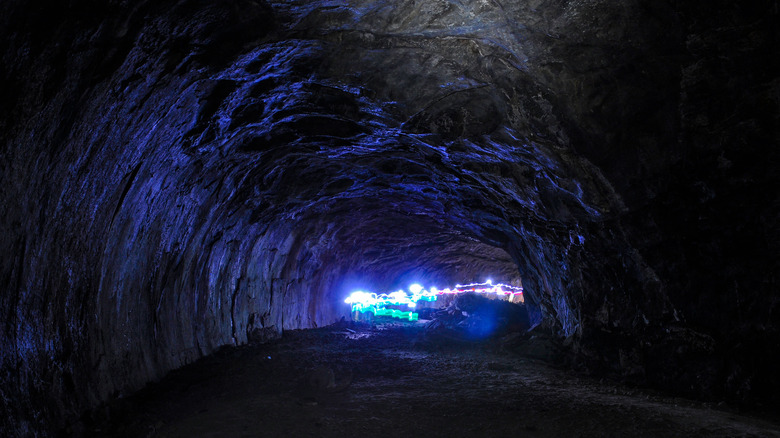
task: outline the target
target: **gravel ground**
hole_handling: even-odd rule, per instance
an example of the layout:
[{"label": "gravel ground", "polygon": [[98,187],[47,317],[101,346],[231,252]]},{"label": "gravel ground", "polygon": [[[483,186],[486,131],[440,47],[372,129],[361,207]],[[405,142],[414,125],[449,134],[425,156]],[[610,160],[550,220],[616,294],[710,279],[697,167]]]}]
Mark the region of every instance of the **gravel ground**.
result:
[{"label": "gravel ground", "polygon": [[539,359],[554,354],[554,348],[542,342],[503,339],[479,342],[426,334],[421,324],[388,324],[370,327],[344,324],[321,329],[286,332],[281,340],[262,345],[226,349],[175,372],[135,395],[115,403],[99,424],[90,427],[93,436],[207,437],[378,437],[421,436],[472,437],[780,437],[780,423],[775,416],[740,413],[726,406],[683,399],[576,374]]}]

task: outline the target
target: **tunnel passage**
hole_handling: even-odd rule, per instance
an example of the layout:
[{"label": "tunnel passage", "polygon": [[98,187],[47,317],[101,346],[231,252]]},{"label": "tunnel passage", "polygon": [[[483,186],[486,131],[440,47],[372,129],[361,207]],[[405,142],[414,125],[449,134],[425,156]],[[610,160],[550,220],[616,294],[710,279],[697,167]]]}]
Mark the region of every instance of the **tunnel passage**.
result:
[{"label": "tunnel passage", "polygon": [[[41,427],[59,428],[102,401],[126,395],[171,370],[226,345],[242,344],[254,329],[277,331],[326,325],[343,316],[340,304],[352,282],[372,282],[378,289],[415,276],[456,281],[492,269],[521,277],[534,319],[569,341],[577,364],[591,371],[608,371],[675,388],[681,381],[690,393],[749,397],[776,380],[749,359],[777,343],[777,306],[769,292],[777,279],[747,275],[755,269],[770,273],[776,252],[771,201],[751,209],[756,227],[732,227],[731,207],[769,194],[753,190],[773,181],[771,166],[750,165],[762,150],[738,156],[736,146],[708,141],[737,127],[757,144],[767,144],[765,128],[777,105],[757,92],[752,97],[764,113],[754,114],[741,106],[735,117],[717,112],[705,97],[725,75],[764,82],[766,69],[746,59],[711,74],[706,66],[719,56],[708,50],[727,38],[739,47],[741,32],[765,39],[754,51],[770,50],[773,33],[749,18],[762,11],[738,10],[735,16],[747,22],[733,35],[711,31],[703,23],[719,23],[719,15],[697,20],[698,7],[636,1],[612,6],[596,2],[376,1],[359,3],[234,1],[214,3],[192,0],[181,2],[40,3],[38,8],[11,1],[2,6],[4,40],[1,173],[3,278],[2,393],[5,428],[21,433]],[[739,321],[730,319],[731,284],[740,290]],[[723,109],[739,98],[735,87],[717,95]],[[731,346],[748,358],[744,363],[729,355]],[[753,348],[740,342],[749,333]]]}]

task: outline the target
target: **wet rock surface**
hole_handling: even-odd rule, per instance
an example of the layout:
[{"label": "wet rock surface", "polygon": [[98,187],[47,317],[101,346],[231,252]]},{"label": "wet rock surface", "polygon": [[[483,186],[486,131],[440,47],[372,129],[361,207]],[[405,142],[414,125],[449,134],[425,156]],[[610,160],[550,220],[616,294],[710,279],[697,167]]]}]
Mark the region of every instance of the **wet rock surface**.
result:
[{"label": "wet rock surface", "polygon": [[381,437],[411,436],[582,437],[624,436],[651,437],[685,436],[696,437],[780,437],[778,418],[742,414],[725,405],[695,402],[633,387],[572,374],[544,363],[531,338],[517,340],[497,338],[490,342],[476,343],[466,338],[430,338],[422,327],[397,324],[350,326],[286,332],[281,341],[256,347],[229,348],[177,371],[133,397],[117,402],[93,420],[100,424],[85,425],[95,436],[235,436],[258,437],[302,436],[344,437],[364,434]]},{"label": "wet rock surface", "polygon": [[129,394],[172,370],[228,345],[267,341],[285,330],[328,325],[346,314],[342,299],[353,288],[389,289],[414,281],[442,283],[500,278],[523,281],[530,322],[566,340],[571,363],[576,369],[626,378],[696,397],[737,400],[749,404],[777,401],[775,364],[780,360],[778,182],[778,6],[770,0],[741,5],[728,2],[464,1],[202,1],[12,2],[0,4],[0,36],[3,40],[0,99],[0,279],[5,289],[0,298],[0,406],[3,429],[19,435],[58,431],[101,402]]}]

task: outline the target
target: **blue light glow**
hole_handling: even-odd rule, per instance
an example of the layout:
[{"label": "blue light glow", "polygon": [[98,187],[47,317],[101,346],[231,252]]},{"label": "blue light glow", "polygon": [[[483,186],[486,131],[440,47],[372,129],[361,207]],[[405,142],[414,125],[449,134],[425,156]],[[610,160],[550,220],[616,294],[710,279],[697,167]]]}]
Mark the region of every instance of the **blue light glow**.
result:
[{"label": "blue light glow", "polygon": [[410,294],[402,290],[384,294],[378,294],[361,291],[355,291],[349,297],[345,299],[345,303],[352,305],[352,314],[365,314],[370,313],[375,316],[387,316],[414,321],[419,320],[419,313],[398,309],[398,307],[415,309],[422,303],[437,301],[438,296],[446,294],[457,294],[467,292],[486,294],[492,294],[510,301],[523,301],[522,288],[499,284],[493,285],[491,279],[484,283],[479,283],[464,285],[458,285],[454,288],[447,288],[442,290],[431,286],[430,291],[426,290],[419,284],[414,284],[409,287]]}]

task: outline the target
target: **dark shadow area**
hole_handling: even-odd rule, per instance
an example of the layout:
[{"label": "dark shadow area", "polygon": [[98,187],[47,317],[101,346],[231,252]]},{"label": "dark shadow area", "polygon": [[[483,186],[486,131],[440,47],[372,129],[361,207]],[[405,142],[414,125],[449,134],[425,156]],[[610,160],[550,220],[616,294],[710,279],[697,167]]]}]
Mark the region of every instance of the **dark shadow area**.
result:
[{"label": "dark shadow area", "polygon": [[561,368],[562,347],[551,337],[537,331],[526,333],[515,332],[481,341],[425,328],[425,324],[387,322],[374,325],[344,323],[320,329],[287,332],[281,339],[267,344],[225,349],[174,372],[134,396],[117,401],[94,413],[83,425],[92,436],[155,437],[221,436],[252,437],[310,436],[334,437],[357,436],[395,437],[400,436],[592,437],[615,436],[658,437],[780,437],[778,415],[744,414],[727,405],[686,400],[627,385],[574,374]]}]

